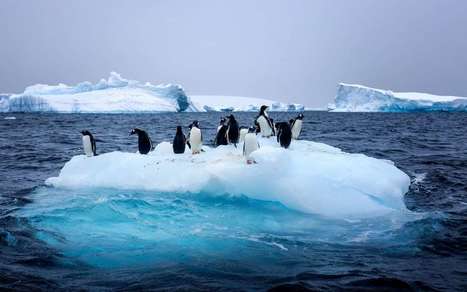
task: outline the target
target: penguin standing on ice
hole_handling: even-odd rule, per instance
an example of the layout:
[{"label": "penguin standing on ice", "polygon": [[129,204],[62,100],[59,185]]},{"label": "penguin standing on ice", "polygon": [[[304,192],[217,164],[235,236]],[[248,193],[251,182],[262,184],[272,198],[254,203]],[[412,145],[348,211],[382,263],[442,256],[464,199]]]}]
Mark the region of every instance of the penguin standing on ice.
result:
[{"label": "penguin standing on ice", "polygon": [[190,132],[189,141],[192,152],[192,154],[198,154],[201,152],[202,148],[202,136],[201,131],[199,127],[199,123],[196,119],[190,126],[191,127]]},{"label": "penguin standing on ice", "polygon": [[290,123],[290,125],[292,133],[292,139],[298,139],[299,135],[300,135],[303,123],[303,119],[304,117],[302,113],[300,113],[296,118],[291,120]]},{"label": "penguin standing on ice", "polygon": [[269,137],[275,135],[274,128],[274,127],[267,113],[268,106],[265,105],[261,106],[260,111],[258,115],[255,120],[255,124],[259,127],[260,132],[263,137]]},{"label": "penguin standing on ice", "polygon": [[256,133],[256,129],[253,127],[251,127],[246,135],[245,134],[243,149],[243,154],[246,158],[247,160],[247,164],[251,164],[256,162],[251,158],[250,154],[259,148],[259,144],[257,140]]},{"label": "penguin standing on ice", "polygon": [[231,114],[228,118],[228,126],[227,135],[228,141],[229,143],[233,143],[235,146],[236,148],[236,145],[239,141],[239,127],[238,123],[233,115]]},{"label": "penguin standing on ice", "polygon": [[226,122],[225,118],[222,118],[218,127],[214,143],[216,147],[220,145],[228,145],[227,134],[228,130],[228,126],[224,124]]},{"label": "penguin standing on ice", "polygon": [[184,134],[183,135],[182,127],[177,125],[176,132],[173,142],[173,150],[175,154],[182,154],[185,152],[186,142],[186,138]]},{"label": "penguin standing on ice", "polygon": [[152,149],[152,142],[148,134],[143,130],[136,128],[130,132],[129,136],[136,134],[138,135],[138,150],[140,154],[145,154],[149,153]]},{"label": "penguin standing on ice", "polygon": [[282,147],[287,149],[290,146],[292,137],[292,132],[289,123],[285,122],[281,122],[276,124],[277,134],[277,141],[280,145]]},{"label": "penguin standing on ice", "polygon": [[272,118],[269,118],[272,129],[274,130],[273,135],[274,136],[275,136],[277,132],[274,121]]},{"label": "penguin standing on ice", "polygon": [[89,157],[96,156],[96,142],[92,134],[87,130],[83,130],[82,132],[81,130],[82,138],[83,148],[86,155],[87,156]]},{"label": "penguin standing on ice", "polygon": [[246,134],[249,132],[249,128],[247,127],[241,126],[239,129],[240,136],[239,137],[239,142],[243,142]]},{"label": "penguin standing on ice", "polygon": [[219,132],[219,131],[225,124],[226,120],[223,116],[220,120],[219,124],[217,128],[217,132],[215,133]]}]

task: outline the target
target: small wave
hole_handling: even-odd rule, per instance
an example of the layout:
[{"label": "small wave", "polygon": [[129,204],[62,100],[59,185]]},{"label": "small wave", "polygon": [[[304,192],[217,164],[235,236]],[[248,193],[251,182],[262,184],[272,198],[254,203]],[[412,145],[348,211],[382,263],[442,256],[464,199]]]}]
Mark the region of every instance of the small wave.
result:
[{"label": "small wave", "polygon": [[414,176],[415,176],[412,180],[412,184],[416,184],[416,185],[420,184],[425,180],[426,176],[427,173],[415,173]]},{"label": "small wave", "polygon": [[5,119],[3,120],[16,120],[16,117],[12,116],[8,116],[3,118]]}]

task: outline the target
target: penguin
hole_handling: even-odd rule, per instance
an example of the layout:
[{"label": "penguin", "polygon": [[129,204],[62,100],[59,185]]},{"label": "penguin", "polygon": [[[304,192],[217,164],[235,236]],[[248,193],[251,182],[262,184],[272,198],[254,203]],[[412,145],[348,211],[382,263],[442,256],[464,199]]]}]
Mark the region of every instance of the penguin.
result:
[{"label": "penguin", "polygon": [[173,150],[175,154],[182,154],[185,152],[186,142],[186,138],[184,134],[183,133],[182,128],[181,126],[177,126],[175,136],[173,140]]},{"label": "penguin", "polygon": [[152,150],[152,142],[148,134],[143,130],[136,128],[130,132],[129,136],[136,134],[138,135],[138,150],[140,154],[145,154],[150,153],[148,152]]},{"label": "penguin", "polygon": [[239,129],[240,134],[239,138],[239,142],[244,142],[245,135],[249,132],[249,128],[247,127],[241,126]]},{"label": "penguin", "polygon": [[220,120],[219,125],[217,128],[216,134],[218,132],[220,132],[218,131],[222,128],[221,127],[225,125],[226,120],[223,116]]},{"label": "penguin", "polygon": [[239,127],[238,123],[233,115],[231,114],[228,118],[228,124],[227,135],[228,141],[229,143],[233,143],[235,146],[236,148],[236,145],[239,141]]},{"label": "penguin", "polygon": [[274,121],[271,117],[270,119],[271,124],[273,131],[274,129],[273,136],[275,136],[277,132]]},{"label": "penguin", "polygon": [[256,136],[256,131],[255,127],[251,127],[250,129],[249,127],[248,133],[245,135],[243,147],[243,154],[246,158],[248,164],[257,163],[250,157],[251,153],[258,149],[260,147]]},{"label": "penguin", "polygon": [[191,125],[189,141],[192,152],[192,154],[198,154],[201,152],[202,148],[202,136],[201,131],[199,128],[199,123],[196,119]]},{"label": "penguin", "polygon": [[222,125],[220,125],[217,132],[214,143],[216,147],[220,145],[228,145],[228,140],[227,138],[228,126],[224,124]]},{"label": "penguin", "polygon": [[292,133],[292,139],[298,139],[299,135],[300,135],[303,123],[303,119],[304,117],[302,113],[300,113],[296,118],[291,120],[290,125]]},{"label": "penguin", "polygon": [[292,137],[292,132],[289,123],[285,122],[281,122],[276,124],[277,134],[277,141],[280,145],[282,147],[287,149],[290,146]]},{"label": "penguin", "polygon": [[255,120],[255,124],[259,127],[260,132],[263,137],[269,137],[275,135],[274,128],[274,127],[266,111],[268,108],[268,106],[264,105],[260,107],[260,111],[258,115]]},{"label": "penguin", "polygon": [[82,132],[81,130],[82,138],[83,148],[86,155],[87,156],[89,157],[96,156],[96,141],[91,133],[87,130],[83,130]]}]

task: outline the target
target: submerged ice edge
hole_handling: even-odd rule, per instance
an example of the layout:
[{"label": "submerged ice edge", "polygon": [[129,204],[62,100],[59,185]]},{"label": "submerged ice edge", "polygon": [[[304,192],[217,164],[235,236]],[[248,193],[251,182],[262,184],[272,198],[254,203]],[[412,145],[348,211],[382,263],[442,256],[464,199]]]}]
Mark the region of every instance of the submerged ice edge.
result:
[{"label": "submerged ice edge", "polygon": [[261,139],[261,147],[253,155],[258,164],[247,165],[241,154],[241,144],[237,149],[233,146],[221,146],[217,148],[204,147],[205,153],[193,156],[189,153],[174,155],[170,143],[162,142],[148,155],[141,155],[134,153],[112,152],[93,157],[87,157],[83,155],[74,156],[62,169],[58,177],[50,178],[45,183],[51,186],[63,188],[106,188],[132,190],[148,190],[157,192],[227,194],[236,196],[244,195],[254,199],[279,202],[289,208],[303,212],[341,218],[378,216],[396,210],[405,210],[403,198],[410,185],[410,178],[391,163],[366,156],[362,154],[350,154],[325,144],[308,141],[294,141],[290,149],[285,150],[269,139]]}]

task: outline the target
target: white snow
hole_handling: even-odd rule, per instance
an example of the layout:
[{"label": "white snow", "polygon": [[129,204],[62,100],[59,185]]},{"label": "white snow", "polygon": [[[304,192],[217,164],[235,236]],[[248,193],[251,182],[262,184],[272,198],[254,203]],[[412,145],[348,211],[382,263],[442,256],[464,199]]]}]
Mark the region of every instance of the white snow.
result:
[{"label": "white snow", "polygon": [[329,108],[334,111],[355,112],[377,112],[381,111],[388,112],[434,111],[467,111],[467,97],[443,96],[433,95],[428,93],[408,92],[393,92],[389,90],[376,89],[356,84],[349,84],[341,83],[338,88],[334,103]]},{"label": "white snow", "polygon": [[302,111],[305,109],[303,105],[299,104],[290,104],[274,101],[269,99],[250,97],[231,96],[215,95],[190,95],[190,98],[196,111],[259,111],[259,109],[262,105],[266,105],[270,107],[269,111]]},{"label": "white snow", "polygon": [[62,169],[58,177],[49,178],[46,183],[51,186],[63,188],[104,188],[146,190],[158,192],[193,193],[205,193],[215,195],[243,195],[256,199],[280,202],[290,208],[304,212],[328,216],[345,218],[379,216],[395,210],[405,210],[403,195],[407,192],[411,179],[390,162],[373,158],[360,154],[350,154],[325,144],[301,140],[293,141],[289,149],[280,148],[274,139],[264,139],[258,137],[261,148],[251,154],[257,163],[248,165],[242,155],[242,144],[237,148],[230,145],[216,148],[204,147],[205,152],[193,156],[188,149],[185,154],[173,155],[171,143],[162,142],[148,155],[141,155],[133,153],[112,152],[93,157],[82,155],[74,156]]}]

